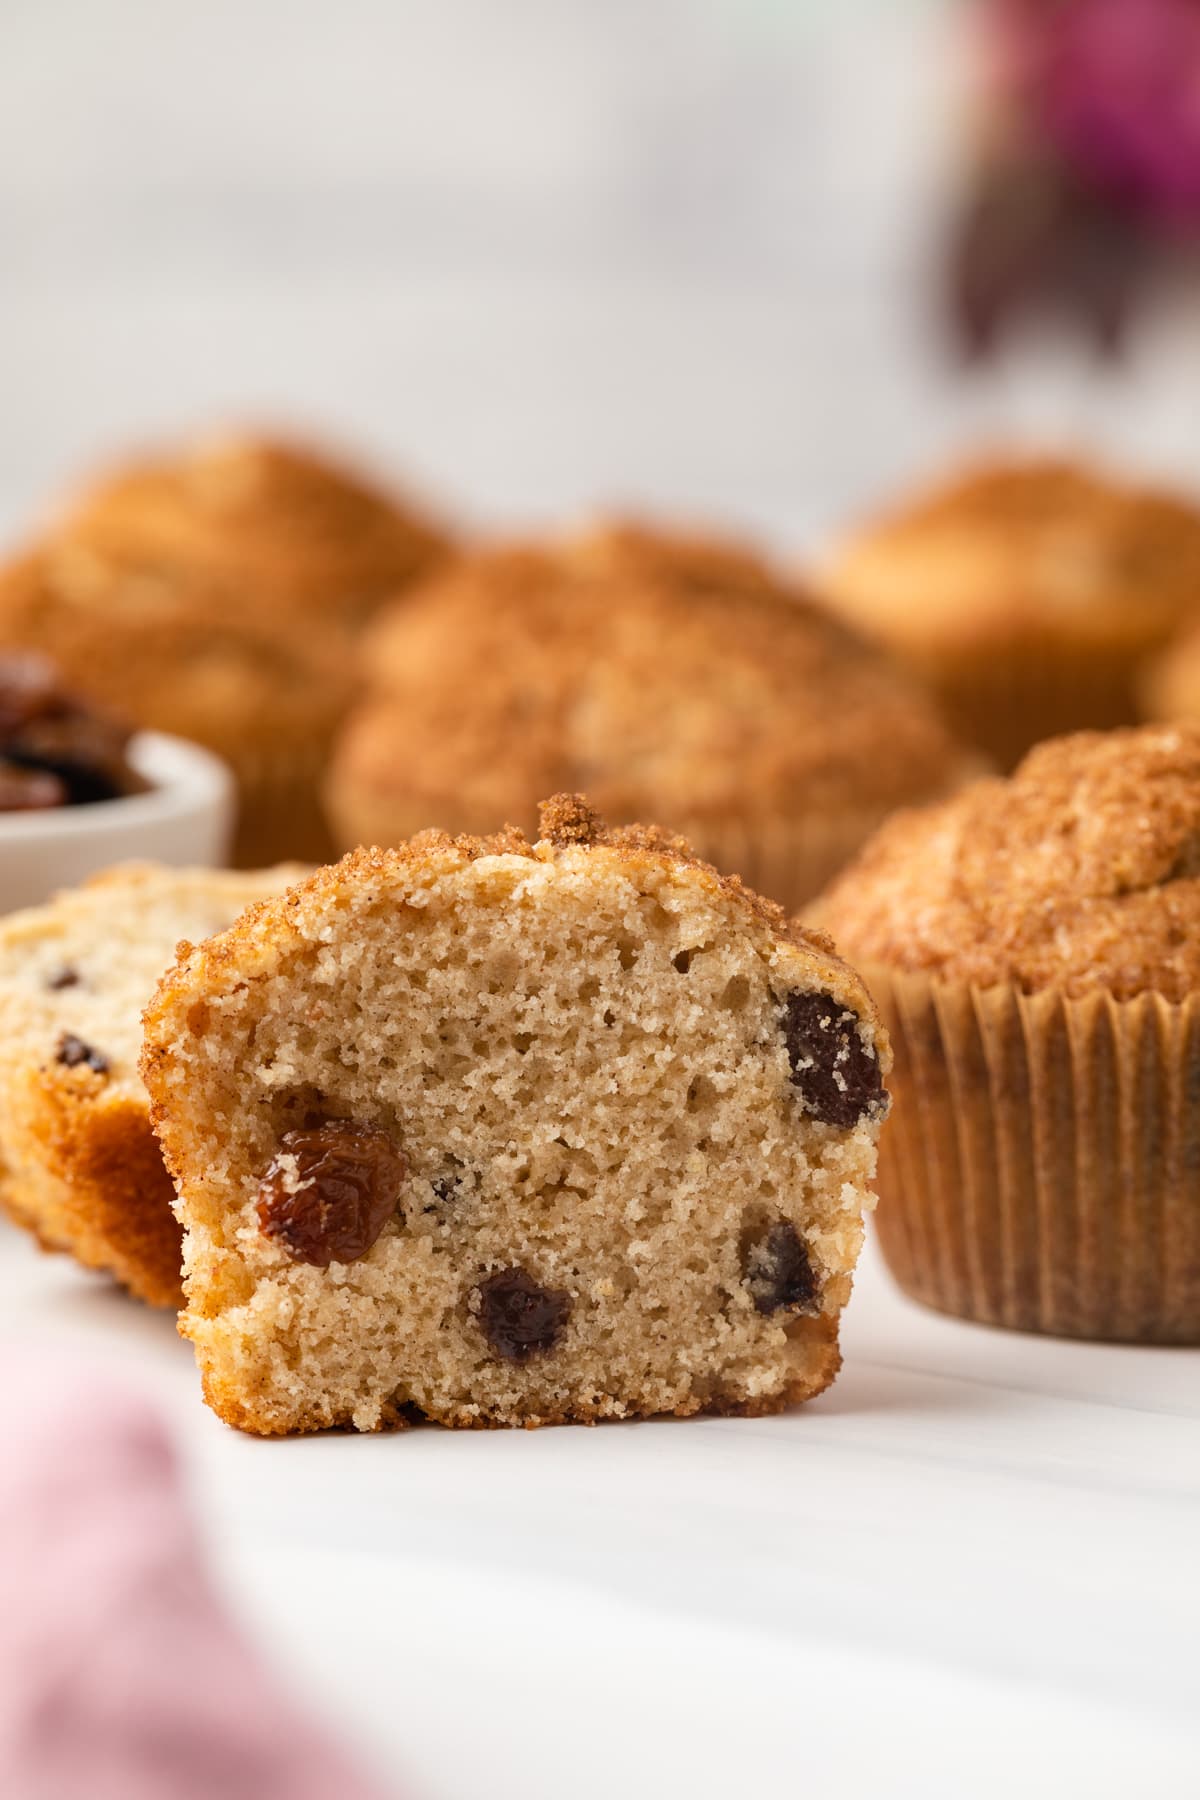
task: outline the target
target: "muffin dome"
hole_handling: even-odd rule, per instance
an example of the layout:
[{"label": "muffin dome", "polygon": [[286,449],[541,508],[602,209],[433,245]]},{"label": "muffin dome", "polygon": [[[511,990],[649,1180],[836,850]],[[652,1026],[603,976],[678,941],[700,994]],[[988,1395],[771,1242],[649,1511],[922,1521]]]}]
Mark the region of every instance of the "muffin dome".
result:
[{"label": "muffin dome", "polygon": [[770,833],[826,830],[825,866],[795,871],[809,895],[895,805],[948,790],[963,774],[963,758],[933,710],[892,668],[802,595],[778,583],[753,557],[711,552],[627,533],[600,534],[560,548],[531,546],[492,550],[455,566],[376,622],[364,656],[373,690],[353,714],[339,745],[328,789],[341,842],[396,842],[433,823],[467,833],[481,833],[505,821],[532,829],[538,795],[582,788],[615,821],[647,816],[689,835],[702,851],[783,899],[799,898],[755,863],[754,846]]},{"label": "muffin dome", "polygon": [[850,621],[887,645],[932,684],[963,734],[1008,766],[1034,741],[1072,729],[1132,724],[1137,719],[1136,670],[1191,614],[1200,614],[1200,510],[1170,492],[1136,487],[1082,465],[1042,459],[985,464],[867,527],[844,545],[828,574],[829,596]]},{"label": "muffin dome", "polygon": [[1200,725],[1075,734],[1037,746],[1011,778],[979,781],[945,803],[891,818],[815,909],[846,953],[862,962],[985,988],[1007,983],[1029,994],[1051,989],[1073,996],[1106,989],[1119,1000],[1150,992],[1176,1003],[1200,991]]},{"label": "muffin dome", "polygon": [[305,448],[263,437],[230,435],[129,465],[84,494],[69,521],[72,532],[100,550],[156,560],[164,570],[176,568],[238,586],[248,607],[322,613],[354,625],[446,554],[448,542],[437,524],[351,471]]}]

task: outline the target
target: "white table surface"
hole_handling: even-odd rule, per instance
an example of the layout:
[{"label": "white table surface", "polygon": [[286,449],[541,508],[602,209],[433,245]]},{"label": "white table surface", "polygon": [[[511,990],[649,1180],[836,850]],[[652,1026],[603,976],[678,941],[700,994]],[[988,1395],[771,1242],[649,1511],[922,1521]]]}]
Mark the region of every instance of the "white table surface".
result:
[{"label": "white table surface", "polygon": [[988,1331],[932,1316],[902,1301],[869,1251],[845,1324],[845,1369],[830,1394],[786,1417],[476,1434],[424,1429],[392,1437],[264,1443],[233,1434],[203,1409],[188,1348],[160,1318],[5,1229],[0,1232],[0,1301],[8,1335],[112,1358],[164,1408],[190,1470],[201,1517],[230,1601],[296,1683],[409,1792],[439,1800],[806,1794],[826,1800],[990,1800],[990,1796],[1196,1796],[1200,1787],[1200,1353],[1076,1345]]}]

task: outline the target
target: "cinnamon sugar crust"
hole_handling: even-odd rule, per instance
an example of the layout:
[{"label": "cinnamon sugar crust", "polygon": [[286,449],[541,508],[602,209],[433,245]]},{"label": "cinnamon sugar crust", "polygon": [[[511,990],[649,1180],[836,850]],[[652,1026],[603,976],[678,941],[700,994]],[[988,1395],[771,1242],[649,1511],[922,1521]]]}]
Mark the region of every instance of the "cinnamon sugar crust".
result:
[{"label": "cinnamon sugar crust", "polygon": [[1144,654],[1200,607],[1200,509],[1181,493],[1132,483],[1084,462],[1032,457],[983,462],[865,526],[844,544],[827,575],[827,591],[846,617],[871,634],[912,653],[1055,641],[1081,646],[1111,645]]},{"label": "cinnamon sugar crust", "polygon": [[655,817],[708,844],[729,829],[755,831],[835,815],[876,819],[895,805],[948,791],[962,779],[967,763],[929,703],[883,659],[752,556],[624,529],[557,547],[511,546],[475,555],[435,578],[374,624],[363,661],[371,687],[342,734],[327,788],[342,842],[396,842],[436,819],[472,833],[500,815],[531,829],[537,797],[547,792],[585,788],[609,819]]},{"label": "cinnamon sugar crust", "polygon": [[157,560],[160,565],[236,586],[256,609],[306,614],[353,626],[449,554],[449,537],[433,518],[344,465],[309,447],[247,432],[211,438],[135,462],[101,480],[80,499],[69,519],[70,530],[103,551]]},{"label": "cinnamon sugar crust", "polygon": [[1052,988],[1073,996],[1105,988],[1120,1000],[1148,992],[1178,1003],[1200,989],[1200,726],[1182,725],[1071,735],[1035,747],[1009,780],[985,780],[939,806],[901,813],[886,824],[831,888],[813,912],[853,959],[985,987],[1009,982],[1029,993]]}]

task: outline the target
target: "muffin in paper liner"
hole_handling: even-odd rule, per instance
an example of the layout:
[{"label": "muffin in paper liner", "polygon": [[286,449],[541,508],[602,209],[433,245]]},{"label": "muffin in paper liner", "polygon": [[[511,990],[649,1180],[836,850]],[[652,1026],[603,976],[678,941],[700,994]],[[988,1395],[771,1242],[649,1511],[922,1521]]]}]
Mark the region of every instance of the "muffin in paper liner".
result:
[{"label": "muffin in paper liner", "polygon": [[906,1293],[935,1309],[978,1322],[1064,1336],[1166,1344],[1200,1344],[1200,994],[1176,1004],[1150,992],[1123,1001],[1102,990],[1073,999],[1053,990],[1027,994],[1010,985],[976,988],[865,963],[860,966],[891,1034],[893,1113],[880,1145],[878,1235],[890,1270]]},{"label": "muffin in paper liner", "polygon": [[955,728],[1007,770],[1037,741],[1074,730],[1131,725],[1140,717],[1138,690],[1142,667],[1196,615],[1200,588],[1200,512],[1189,495],[1137,482],[1089,463],[1042,456],[1000,455],[975,464],[859,528],[836,550],[823,574],[824,593],[844,616],[926,682]]}]

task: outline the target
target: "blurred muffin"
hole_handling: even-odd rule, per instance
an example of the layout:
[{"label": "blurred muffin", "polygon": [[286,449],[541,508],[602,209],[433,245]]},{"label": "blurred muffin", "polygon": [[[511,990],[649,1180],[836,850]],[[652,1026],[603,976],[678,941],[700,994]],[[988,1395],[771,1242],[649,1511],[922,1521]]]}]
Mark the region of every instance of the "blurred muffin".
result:
[{"label": "blurred muffin", "polygon": [[1200,726],[1080,734],[1044,743],[1009,778],[981,781],[943,804],[893,817],[812,910],[863,972],[893,1037],[895,1114],[881,1148],[879,1234],[894,1275],[911,1295],[939,1309],[984,1322],[1075,1336],[1162,1342],[1200,1341],[1200,926]]},{"label": "blurred muffin", "polygon": [[651,816],[688,837],[705,856],[789,905],[811,896],[895,805],[947,791],[963,777],[964,758],[927,702],[882,659],[747,553],[621,529],[561,546],[495,548],[456,565],[377,620],[364,646],[373,689],[356,708],[339,742],[326,793],[338,843],[397,843],[428,825],[478,835],[506,821],[531,830],[540,793],[584,790],[616,822]]},{"label": "blurred muffin", "polygon": [[595,519],[552,547],[556,556],[579,572],[618,578],[624,576],[655,577],[681,591],[712,593],[732,600],[741,595],[778,594],[783,584],[779,572],[751,546],[735,538],[715,536],[700,530],[666,529],[630,516]]},{"label": "blurred muffin", "polygon": [[49,652],[69,687],[144,727],[165,730],[208,746],[230,763],[238,780],[240,804],[235,858],[250,867],[291,858],[319,859],[331,849],[319,802],[319,785],[334,733],[354,690],[351,658],[340,629],[313,619],[301,630],[283,631],[254,612],[241,590],[224,588],[202,574],[131,553],[100,552],[94,544],[66,536],[49,540],[0,570],[0,648]]},{"label": "blurred muffin", "polygon": [[1152,721],[1200,720],[1200,617],[1195,624],[1189,626],[1143,669],[1139,686],[1142,716]]},{"label": "blurred muffin", "polygon": [[956,729],[1007,769],[1037,740],[1081,727],[1109,727],[1137,722],[1137,670],[1189,617],[1200,614],[1200,511],[1180,496],[1128,483],[1083,465],[1041,459],[984,464],[868,526],[843,545],[825,579],[829,596],[846,618],[889,648],[932,686]]},{"label": "blurred muffin", "polygon": [[69,519],[70,531],[105,553],[132,556],[238,589],[246,605],[263,614],[280,607],[290,619],[298,613],[337,619],[352,628],[446,555],[449,541],[433,520],[366,481],[358,473],[303,447],[249,435],[214,439],[128,465],[84,493]]}]

